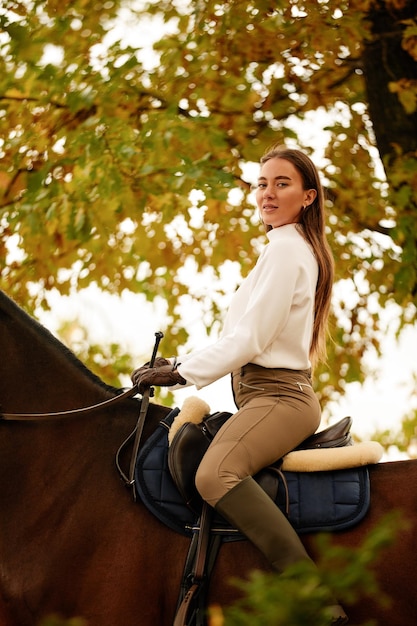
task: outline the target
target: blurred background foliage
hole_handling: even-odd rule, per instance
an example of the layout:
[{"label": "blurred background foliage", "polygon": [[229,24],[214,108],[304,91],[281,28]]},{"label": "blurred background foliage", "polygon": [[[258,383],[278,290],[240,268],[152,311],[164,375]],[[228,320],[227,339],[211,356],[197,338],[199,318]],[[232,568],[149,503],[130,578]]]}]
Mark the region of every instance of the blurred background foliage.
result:
[{"label": "blurred background foliage", "polygon": [[[328,363],[316,370],[316,387],[322,404],[343,393],[348,382],[365,380],[364,355],[369,350],[378,354],[386,329],[383,311],[395,304],[397,331],[414,322],[417,294],[417,21],[415,0],[341,0],[211,1],[74,0],[70,3],[51,0],[4,0],[0,10],[0,287],[30,311],[48,306],[48,293],[54,290],[67,296],[94,283],[105,292],[119,294],[126,290],[142,294],[151,302],[160,297],[167,303],[165,354],[172,354],[189,339],[180,314],[188,293],[198,304],[208,333],[223,314],[224,283],[220,278],[226,260],[246,275],[265,240],[251,197],[251,168],[269,145],[276,142],[300,147],[318,159],[313,143],[320,142],[319,165],[328,194],[328,235],[336,260],[337,272]],[[86,335],[75,351],[111,383],[133,367],[128,356],[115,346],[89,346]],[[199,277],[209,272],[212,283],[209,294],[201,285]],[[306,120],[317,124],[314,139],[302,129]],[[409,431],[415,433],[416,417],[409,415]]]},{"label": "blurred background foliage", "polygon": [[[375,573],[379,560],[383,557],[384,549],[391,545],[395,537],[406,525],[398,513],[391,513],[386,516],[365,538],[360,546],[354,548],[334,545],[329,534],[316,536],[317,563],[320,573],[313,571],[305,562],[296,564],[284,575],[254,571],[248,580],[238,580],[234,583],[243,593],[243,597],[230,607],[211,607],[209,626],[292,626],[327,626],[331,620],[328,609],[336,596],[349,614],[349,605],[356,603],[366,589],[366,597],[382,607],[391,601],[381,593],[375,578]],[[373,619],[359,623],[363,626],[377,626]],[[352,625],[360,626],[356,620],[349,620]]]}]

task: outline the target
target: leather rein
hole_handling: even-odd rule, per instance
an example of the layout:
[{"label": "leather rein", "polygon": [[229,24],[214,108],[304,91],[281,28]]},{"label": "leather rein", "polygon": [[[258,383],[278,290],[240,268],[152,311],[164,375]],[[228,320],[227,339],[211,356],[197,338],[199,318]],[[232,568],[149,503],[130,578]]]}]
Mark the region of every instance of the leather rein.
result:
[{"label": "leather rein", "polygon": [[73,417],[92,413],[98,410],[112,406],[127,398],[132,397],[138,393],[138,388],[135,386],[114,397],[99,403],[85,407],[63,411],[44,413],[4,413],[0,411],[0,420],[11,421],[24,421],[45,420],[58,418]]},{"label": "leather rein", "polygon": [[[146,389],[142,397],[140,412],[135,428],[123,442],[117,451],[115,459],[118,472],[125,484],[125,486],[132,487],[133,493],[133,499],[136,500],[136,491],[134,487],[135,483],[134,475],[136,463],[136,459],[139,449],[141,437],[149,404],[149,397],[151,394],[151,389]],[[98,410],[113,406],[128,398],[133,397],[139,393],[136,385],[114,397],[99,403],[85,407],[63,411],[46,413],[4,413],[0,412],[0,421],[22,421],[51,420],[58,418],[67,418],[90,414]],[[133,437],[135,436],[134,444],[129,469],[129,475],[125,474],[121,467],[120,458],[121,453]]]}]

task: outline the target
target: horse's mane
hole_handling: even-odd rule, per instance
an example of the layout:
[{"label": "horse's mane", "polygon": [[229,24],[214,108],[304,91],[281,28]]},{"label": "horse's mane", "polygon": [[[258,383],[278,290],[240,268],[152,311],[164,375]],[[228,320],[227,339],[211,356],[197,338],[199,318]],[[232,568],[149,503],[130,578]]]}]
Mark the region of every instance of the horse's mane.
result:
[{"label": "horse's mane", "polygon": [[120,394],[123,390],[107,384],[98,376],[93,373],[88,367],[79,360],[71,350],[60,341],[47,329],[34,318],[26,312],[13,300],[0,289],[0,309],[6,313],[13,319],[17,319],[26,327],[30,328],[43,338],[46,342],[63,355],[65,359],[73,365],[91,380],[95,384],[99,386],[103,389],[114,394]]}]

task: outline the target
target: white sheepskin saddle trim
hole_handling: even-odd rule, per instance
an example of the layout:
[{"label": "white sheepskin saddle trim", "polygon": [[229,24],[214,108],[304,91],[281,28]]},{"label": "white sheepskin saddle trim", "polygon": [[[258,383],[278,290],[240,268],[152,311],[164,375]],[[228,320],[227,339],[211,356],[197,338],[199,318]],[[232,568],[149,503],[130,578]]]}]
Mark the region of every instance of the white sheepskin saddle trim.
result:
[{"label": "white sheepskin saddle trim", "polygon": [[[282,469],[286,471],[301,472],[327,471],[361,466],[378,463],[383,455],[384,449],[378,442],[370,441],[357,443],[351,446],[335,448],[324,448],[307,450],[293,451],[284,456]],[[210,407],[205,401],[195,396],[191,396],[185,399],[181,410],[175,418],[169,431],[168,440],[170,445],[176,433],[182,425],[188,422],[199,423],[210,413]]]},{"label": "white sheepskin saddle trim", "polygon": [[328,471],[331,470],[343,469],[378,463],[382,457],[384,450],[380,443],[373,441],[368,441],[353,444],[355,445],[336,448],[327,448],[293,451],[284,456],[282,469],[286,471],[301,472]]},{"label": "white sheepskin saddle trim", "polygon": [[182,425],[188,422],[199,423],[203,420],[203,418],[210,414],[210,407],[205,401],[195,396],[192,396],[185,399],[181,409],[177,416],[174,419],[169,431],[168,438],[169,445],[171,445],[173,438]]}]

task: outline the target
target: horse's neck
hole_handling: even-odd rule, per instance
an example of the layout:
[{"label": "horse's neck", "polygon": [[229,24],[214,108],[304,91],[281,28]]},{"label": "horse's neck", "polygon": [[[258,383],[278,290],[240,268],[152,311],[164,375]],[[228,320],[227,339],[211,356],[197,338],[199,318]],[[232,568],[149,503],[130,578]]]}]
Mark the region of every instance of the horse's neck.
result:
[{"label": "horse's neck", "polygon": [[[123,489],[115,464],[116,451],[135,429],[140,411],[140,403],[133,399],[125,399],[107,410],[99,409],[88,415],[61,417],[45,420],[35,418],[24,422],[8,421],[0,422],[0,502],[4,503],[4,499],[10,491],[10,498],[15,503],[28,497],[34,498],[33,506],[41,505],[44,496],[49,494],[47,499],[52,501],[56,498],[64,509],[72,501],[84,493],[87,485],[91,483],[91,494],[96,490],[108,491],[115,487],[119,497]],[[151,403],[146,415],[142,441],[147,439],[170,409]],[[120,461],[124,470],[128,472],[132,446],[128,446]],[[16,487],[21,497],[16,498]]]},{"label": "horse's neck", "polygon": [[60,342],[45,329],[18,309],[15,316],[0,310],[0,405],[4,412],[52,412],[78,408],[99,402],[114,395],[114,391],[97,378]]},{"label": "horse's neck", "polygon": [[23,506],[23,501],[33,511],[37,511],[41,517],[56,508],[70,511],[84,495],[87,488],[93,496],[95,489],[105,491],[107,483],[118,482],[114,459],[117,448],[133,429],[136,421],[137,411],[135,404],[126,406],[122,404],[118,413],[109,411],[80,417],[58,418],[51,420],[35,420],[25,423],[9,421],[0,424],[0,501],[11,485],[18,486],[19,497],[12,497],[13,506]]}]

